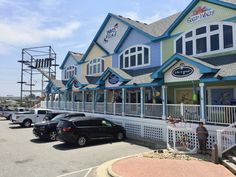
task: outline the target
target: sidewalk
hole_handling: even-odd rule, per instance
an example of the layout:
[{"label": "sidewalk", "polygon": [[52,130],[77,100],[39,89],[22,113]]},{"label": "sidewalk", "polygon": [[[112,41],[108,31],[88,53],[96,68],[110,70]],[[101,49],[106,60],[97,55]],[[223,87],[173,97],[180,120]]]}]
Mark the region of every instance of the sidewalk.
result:
[{"label": "sidewalk", "polygon": [[145,157],[141,155],[136,156],[128,157],[121,159],[116,159],[109,162],[105,163],[105,167],[103,164],[103,173],[98,170],[97,176],[100,177],[236,177],[230,171],[223,166],[219,164],[215,164],[207,161],[199,160],[187,160],[165,159],[153,158]]}]

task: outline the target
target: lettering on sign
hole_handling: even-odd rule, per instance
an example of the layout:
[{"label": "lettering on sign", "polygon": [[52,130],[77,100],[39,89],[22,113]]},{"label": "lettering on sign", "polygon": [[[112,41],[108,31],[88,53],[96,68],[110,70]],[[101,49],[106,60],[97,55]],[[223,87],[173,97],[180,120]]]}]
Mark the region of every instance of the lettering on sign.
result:
[{"label": "lettering on sign", "polygon": [[114,85],[118,83],[119,81],[119,77],[115,76],[117,75],[111,74],[108,79],[109,84]]},{"label": "lettering on sign", "polygon": [[174,69],[173,68],[172,74],[174,77],[181,78],[191,76],[189,75],[193,74],[194,70],[193,68],[189,66],[185,66],[184,63],[181,63],[180,66]]},{"label": "lettering on sign", "polygon": [[213,15],[214,15],[214,10],[211,8],[209,8],[205,6],[200,6],[196,8],[195,8],[191,16],[187,19],[187,23],[189,23],[196,22],[209,17]]}]

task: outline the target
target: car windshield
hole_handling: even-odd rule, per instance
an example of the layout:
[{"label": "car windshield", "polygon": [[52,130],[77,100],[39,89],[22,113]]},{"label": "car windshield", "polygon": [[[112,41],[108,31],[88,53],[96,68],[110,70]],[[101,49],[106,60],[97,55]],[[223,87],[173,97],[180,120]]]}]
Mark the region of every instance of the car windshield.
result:
[{"label": "car windshield", "polygon": [[56,116],[50,121],[53,122],[59,122],[61,118],[64,118],[65,116],[65,114],[60,114]]}]

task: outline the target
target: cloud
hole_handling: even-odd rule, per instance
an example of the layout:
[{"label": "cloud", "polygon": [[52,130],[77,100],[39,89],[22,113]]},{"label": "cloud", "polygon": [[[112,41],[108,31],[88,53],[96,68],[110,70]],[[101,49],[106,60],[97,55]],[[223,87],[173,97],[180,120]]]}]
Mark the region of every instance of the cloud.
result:
[{"label": "cloud", "polygon": [[[80,21],[76,20],[64,20],[58,17],[57,18],[49,17],[43,13],[38,12],[27,9],[27,4],[19,3],[15,3],[15,4],[7,2],[4,0],[0,0],[1,11],[1,9],[6,11],[9,7],[11,10],[14,6],[14,12],[10,12],[10,15],[6,15],[6,12],[0,12],[0,19],[1,17],[0,26],[0,41],[1,47],[4,46],[0,51],[1,54],[11,51],[12,46],[16,47],[28,45],[35,45],[43,43],[47,43],[52,41],[69,38],[79,29],[81,25]],[[52,5],[48,4],[48,7]],[[53,2],[54,0],[49,1]],[[46,3],[46,1],[43,2]]]},{"label": "cloud", "polygon": [[167,12],[163,13],[157,13],[151,16],[140,16],[140,13],[138,11],[134,11],[122,12],[120,14],[125,17],[129,18],[133,20],[137,20],[142,22],[145,23],[149,24],[159,20],[173,14],[177,13],[177,11],[172,9],[173,10],[168,10]]}]

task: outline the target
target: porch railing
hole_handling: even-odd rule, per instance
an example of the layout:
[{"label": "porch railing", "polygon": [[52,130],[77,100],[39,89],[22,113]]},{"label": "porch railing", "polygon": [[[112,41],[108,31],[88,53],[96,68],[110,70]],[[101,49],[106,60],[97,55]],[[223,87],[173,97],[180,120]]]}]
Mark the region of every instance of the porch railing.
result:
[{"label": "porch railing", "polygon": [[108,102],[107,105],[107,114],[120,115],[122,115],[122,103],[114,103]]},{"label": "porch railing", "polygon": [[144,117],[157,118],[162,118],[163,113],[162,108],[162,104],[153,104],[145,103],[144,106]]},{"label": "porch railing", "polygon": [[[217,124],[223,124],[228,125],[232,123],[236,122],[236,106],[222,105],[206,105],[206,118],[205,116],[206,123]],[[181,117],[186,121],[199,122],[201,117],[200,114],[201,113],[200,109],[200,105],[180,104],[167,104],[166,109],[167,107],[167,112],[166,116]],[[57,101],[52,101],[54,102],[48,101],[48,109],[58,109],[72,111],[83,111],[83,102],[73,102],[75,103],[69,102],[60,101],[60,103]],[[144,103],[144,117],[151,118],[161,118],[163,112],[162,108],[162,104],[154,104]],[[140,116],[141,112],[141,103],[125,103],[125,115],[130,116]],[[122,115],[122,103],[115,103],[107,102],[107,114]],[[104,102],[96,102],[95,108],[94,112],[104,114]],[[93,102],[85,102],[85,112],[93,112]],[[41,101],[41,107],[46,109],[46,101]]]},{"label": "porch railing", "polygon": [[139,103],[126,103],[125,106],[125,115],[134,116],[140,116],[141,110],[141,104]]},{"label": "porch railing", "polygon": [[219,157],[222,157],[222,154],[230,149],[235,146],[236,146],[236,122],[234,122],[234,123],[224,129],[220,130],[217,130],[217,137],[218,153]]},{"label": "porch railing", "polygon": [[81,102],[76,102],[75,101],[73,110],[78,112],[82,112],[83,103]]},{"label": "porch railing", "polygon": [[83,111],[88,112],[93,112],[93,102],[85,102],[85,110]]},{"label": "porch railing", "polygon": [[96,102],[95,108],[95,112],[98,113],[102,113],[103,115],[104,111],[104,103],[102,102]]},{"label": "porch railing", "polygon": [[196,122],[200,121],[200,105],[181,104],[167,104],[167,118],[168,116],[177,117],[181,117],[186,121],[191,121]]},{"label": "porch railing", "polygon": [[236,122],[236,106],[218,105],[208,105],[206,106],[207,114],[207,122],[210,123],[231,124],[235,122]]}]

